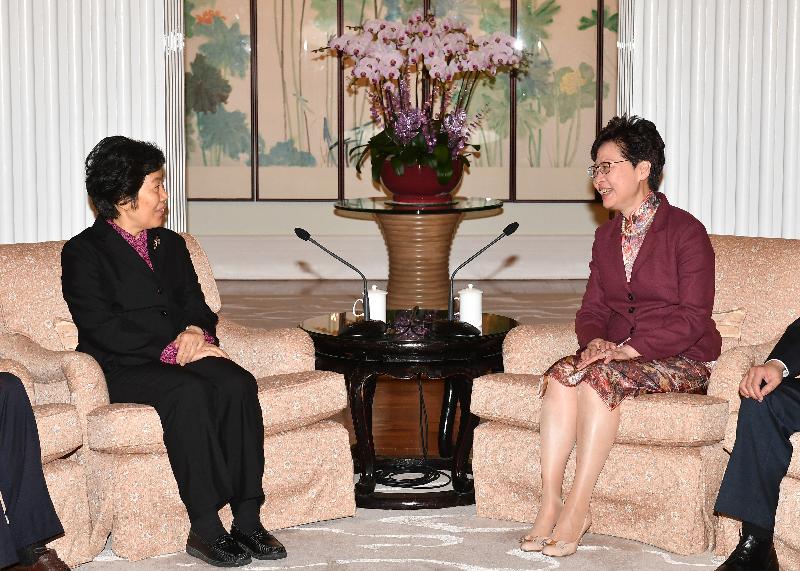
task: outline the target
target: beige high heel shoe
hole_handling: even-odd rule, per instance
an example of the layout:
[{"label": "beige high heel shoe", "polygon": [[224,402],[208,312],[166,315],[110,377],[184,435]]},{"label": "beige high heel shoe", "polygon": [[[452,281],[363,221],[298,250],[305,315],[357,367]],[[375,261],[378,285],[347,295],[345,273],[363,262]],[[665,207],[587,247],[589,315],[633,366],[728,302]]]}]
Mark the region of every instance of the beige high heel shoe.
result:
[{"label": "beige high heel shoe", "polygon": [[547,541],[550,539],[549,536],[534,536],[526,535],[519,538],[520,550],[524,552],[541,552]]},{"label": "beige high heel shoe", "polygon": [[[549,536],[536,535],[532,535],[529,533],[519,538],[520,550],[526,552],[541,552],[544,546],[550,538]],[[560,504],[563,510],[563,500]]]},{"label": "beige high heel shoe", "polygon": [[545,543],[542,549],[542,554],[553,557],[564,557],[574,554],[581,543],[584,536],[591,525],[591,514],[587,513],[582,529],[576,541],[572,542],[568,542],[561,540],[557,541],[553,539],[548,539]]}]

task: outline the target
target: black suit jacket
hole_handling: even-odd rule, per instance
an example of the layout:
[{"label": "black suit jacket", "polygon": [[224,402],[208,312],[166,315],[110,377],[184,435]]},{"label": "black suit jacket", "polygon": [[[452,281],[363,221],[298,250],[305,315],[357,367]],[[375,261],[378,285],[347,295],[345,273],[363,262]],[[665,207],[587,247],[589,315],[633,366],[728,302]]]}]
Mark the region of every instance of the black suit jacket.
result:
[{"label": "black suit jacket", "polygon": [[789,326],[770,354],[767,360],[773,359],[777,359],[783,362],[789,370],[789,378],[794,378],[800,374],[800,318]]},{"label": "black suit jacket", "polygon": [[87,353],[96,359],[107,374],[121,367],[133,366],[159,360],[163,349],[189,325],[197,325],[215,337],[218,316],[206,305],[184,238],[165,228],[148,230],[148,248],[153,271],[128,243],[104,220],[98,218],[93,225],[68,241],[62,251],[62,292],[78,330],[78,351]]}]

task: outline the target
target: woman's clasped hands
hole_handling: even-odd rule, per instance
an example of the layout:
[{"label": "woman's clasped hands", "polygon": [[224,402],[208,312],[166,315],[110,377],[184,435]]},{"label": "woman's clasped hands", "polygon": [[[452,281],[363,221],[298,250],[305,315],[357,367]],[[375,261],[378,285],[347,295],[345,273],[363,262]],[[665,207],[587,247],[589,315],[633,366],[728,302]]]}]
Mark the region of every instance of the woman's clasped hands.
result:
[{"label": "woman's clasped hands", "polygon": [[641,356],[636,350],[625,343],[617,344],[600,338],[596,338],[589,342],[580,356],[580,360],[576,366],[578,370],[582,369],[595,362],[601,360],[606,364],[614,360],[619,361],[632,359]]},{"label": "woman's clasped hands", "polygon": [[191,325],[184,331],[179,334],[174,343],[178,350],[176,358],[176,363],[182,366],[188,363],[194,362],[206,357],[214,357],[229,358],[227,353],[217,346],[206,341],[203,330],[197,326]]}]

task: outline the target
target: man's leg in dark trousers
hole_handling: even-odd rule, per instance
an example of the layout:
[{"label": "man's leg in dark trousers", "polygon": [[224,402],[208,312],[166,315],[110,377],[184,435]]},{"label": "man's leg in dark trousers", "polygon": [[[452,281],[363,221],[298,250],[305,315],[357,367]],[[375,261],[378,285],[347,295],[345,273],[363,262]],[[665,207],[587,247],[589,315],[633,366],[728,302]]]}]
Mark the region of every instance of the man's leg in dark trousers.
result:
[{"label": "man's leg in dark trousers", "polygon": [[5,507],[4,513],[0,513],[0,568],[18,562],[18,551],[34,544],[42,543],[64,532],[50,498],[42,469],[39,437],[31,405],[21,382],[17,377],[8,373],[0,373],[0,489]]},{"label": "man's leg in dark trousers", "polygon": [[261,479],[263,475],[263,426],[255,379],[246,371],[228,359],[209,357],[184,366],[155,363],[114,371],[108,378],[109,394],[112,402],[133,402],[154,406],[161,420],[167,451],[179,491],[193,524],[211,516],[224,504],[246,498],[263,498]]},{"label": "man's leg in dark trousers", "polygon": [[752,399],[743,399],[738,418],[736,440],[719,493],[715,508],[717,512],[748,522],[769,531],[774,529],[780,484],[788,469],[793,450],[789,438],[800,429],[800,380],[786,379],[760,403]]}]

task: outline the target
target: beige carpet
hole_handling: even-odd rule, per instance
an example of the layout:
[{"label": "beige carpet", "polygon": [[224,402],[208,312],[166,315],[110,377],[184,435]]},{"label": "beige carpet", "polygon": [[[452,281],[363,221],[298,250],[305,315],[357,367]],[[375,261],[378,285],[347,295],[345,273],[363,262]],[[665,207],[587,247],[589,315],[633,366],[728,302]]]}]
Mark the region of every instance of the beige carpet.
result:
[{"label": "beige carpet", "polygon": [[[354,518],[316,523],[276,532],[276,536],[286,545],[290,557],[277,562],[255,562],[243,569],[264,571],[277,569],[384,570],[394,571],[417,570],[503,571],[533,570],[594,571],[667,571],[714,570],[722,561],[709,553],[690,557],[677,556],[640,543],[589,533],[577,554],[563,560],[519,551],[516,539],[529,528],[524,524],[476,518],[474,506],[437,510],[411,511],[359,510]],[[359,295],[360,283],[348,281],[312,281],[272,282],[255,281],[251,282],[220,282],[224,314],[231,319],[253,326],[276,327],[294,326],[305,317],[348,309]],[[522,323],[572,320],[582,297],[585,281],[491,281],[478,284],[484,292],[484,310],[514,317]],[[121,571],[214,568],[183,553],[172,554],[134,563],[118,559],[108,547],[95,561],[80,567],[82,571]]]},{"label": "beige carpet", "polygon": [[[608,536],[588,534],[578,552],[569,558],[557,559],[534,553],[523,553],[518,549],[516,540],[528,527],[518,523],[476,518],[474,506],[441,510],[408,511],[358,510],[356,517],[307,525],[280,531],[275,534],[287,547],[289,557],[280,561],[255,561],[242,569],[253,571],[303,569],[320,569],[366,571],[376,569],[391,571],[420,570],[500,571],[543,570],[575,571],[666,571],[713,570],[722,562],[709,554],[687,557],[673,555],[649,546]],[[172,554],[134,563],[118,560],[109,549],[91,563],[80,567],[81,571],[108,571],[161,570],[185,568],[208,569],[212,567],[183,553]]]}]

